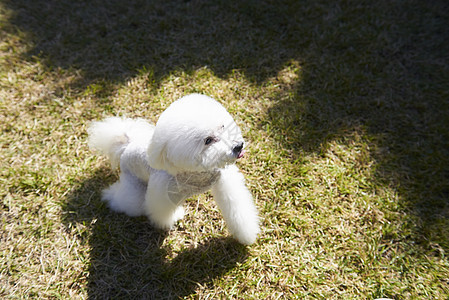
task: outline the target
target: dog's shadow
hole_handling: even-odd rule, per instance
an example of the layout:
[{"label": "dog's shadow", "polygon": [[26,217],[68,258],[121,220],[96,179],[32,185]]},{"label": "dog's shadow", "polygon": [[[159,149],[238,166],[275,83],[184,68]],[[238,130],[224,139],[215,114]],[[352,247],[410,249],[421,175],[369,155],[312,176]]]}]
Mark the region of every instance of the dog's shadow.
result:
[{"label": "dog's shadow", "polygon": [[175,256],[169,246],[163,244],[168,233],[154,229],[145,217],[133,218],[110,211],[106,205],[100,200],[101,190],[117,178],[107,169],[99,169],[89,178],[80,182],[77,186],[67,197],[65,204],[64,223],[84,247],[84,253],[89,253],[88,258],[79,257],[88,260],[87,279],[88,283],[87,290],[89,299],[103,298],[108,299],[134,298],[141,299],[154,299],[177,298],[191,295],[199,285],[204,286],[213,284],[214,279],[218,278],[245,260],[248,254],[246,248],[230,238],[218,238],[210,239],[194,247],[190,247],[181,251]]}]

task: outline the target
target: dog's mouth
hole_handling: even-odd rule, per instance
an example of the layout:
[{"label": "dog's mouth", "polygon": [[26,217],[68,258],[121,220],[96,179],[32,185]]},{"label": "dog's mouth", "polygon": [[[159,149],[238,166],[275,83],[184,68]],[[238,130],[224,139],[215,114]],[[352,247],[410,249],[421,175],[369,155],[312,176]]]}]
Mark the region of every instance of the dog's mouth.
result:
[{"label": "dog's mouth", "polygon": [[236,158],[238,159],[242,157],[243,157],[245,151],[244,150],[244,142],[239,142],[233,146],[232,151]]},{"label": "dog's mouth", "polygon": [[245,153],[245,151],[243,149],[238,153],[237,158],[238,159],[239,159],[243,157]]}]

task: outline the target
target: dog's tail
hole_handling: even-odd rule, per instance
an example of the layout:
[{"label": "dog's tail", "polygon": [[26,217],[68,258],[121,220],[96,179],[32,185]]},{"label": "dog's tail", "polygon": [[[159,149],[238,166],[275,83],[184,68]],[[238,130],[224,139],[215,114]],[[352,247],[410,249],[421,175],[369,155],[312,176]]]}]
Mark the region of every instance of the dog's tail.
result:
[{"label": "dog's tail", "polygon": [[152,128],[152,125],[141,119],[130,119],[115,117],[110,117],[101,121],[93,122],[88,129],[88,144],[91,149],[97,150],[108,157],[113,168],[117,168],[119,164],[121,156],[126,147],[143,126],[145,129]]}]

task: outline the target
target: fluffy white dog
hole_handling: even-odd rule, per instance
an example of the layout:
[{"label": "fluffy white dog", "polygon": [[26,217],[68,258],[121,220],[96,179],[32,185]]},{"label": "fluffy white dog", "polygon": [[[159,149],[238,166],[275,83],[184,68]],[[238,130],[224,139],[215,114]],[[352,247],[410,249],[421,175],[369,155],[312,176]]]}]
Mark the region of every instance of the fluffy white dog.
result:
[{"label": "fluffy white dog", "polygon": [[175,101],[162,113],[155,127],[141,119],[125,119],[113,117],[92,124],[89,129],[89,146],[108,156],[113,167],[120,166],[120,179],[111,186],[103,191],[103,200],[108,201],[112,210],[125,213],[130,216],[146,215],[155,226],[164,229],[172,228],[177,220],[184,216],[183,202],[188,197],[211,190],[232,235],[242,244],[252,244],[256,239],[259,232],[259,217],[251,195],[245,184],[244,178],[234,163],[243,156],[244,141],[239,128],[224,107],[212,98],[197,94],[192,94]]}]

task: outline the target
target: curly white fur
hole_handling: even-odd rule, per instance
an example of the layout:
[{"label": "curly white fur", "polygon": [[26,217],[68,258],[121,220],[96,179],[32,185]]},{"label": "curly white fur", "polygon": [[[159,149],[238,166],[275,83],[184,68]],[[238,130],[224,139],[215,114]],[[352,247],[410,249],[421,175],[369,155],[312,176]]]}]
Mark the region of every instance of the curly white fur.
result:
[{"label": "curly white fur", "polygon": [[197,94],[193,94],[184,97],[173,103],[161,115],[155,127],[141,119],[125,119],[113,117],[92,124],[89,129],[89,146],[100,151],[109,158],[113,167],[120,166],[120,179],[110,187],[103,191],[103,200],[108,201],[112,210],[132,216],[146,215],[156,227],[165,229],[172,228],[177,220],[184,216],[183,203],[186,198],[211,190],[232,235],[243,244],[250,244],[254,243],[260,230],[258,214],[250,193],[245,184],[244,178],[234,163],[239,158],[243,156],[244,142],[239,128],[224,107],[212,98]]}]

